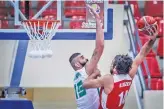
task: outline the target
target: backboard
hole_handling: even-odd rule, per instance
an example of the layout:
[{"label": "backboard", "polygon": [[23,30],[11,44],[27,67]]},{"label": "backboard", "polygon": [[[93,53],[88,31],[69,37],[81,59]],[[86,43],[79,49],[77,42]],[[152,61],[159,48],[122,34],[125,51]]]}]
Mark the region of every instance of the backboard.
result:
[{"label": "backboard", "polygon": [[[56,1],[52,0],[46,1],[30,1],[27,3],[24,1],[14,0],[16,1],[4,1],[8,4],[14,9],[13,15],[14,22],[12,28],[4,29],[0,29],[0,33],[1,33],[0,39],[22,40],[29,40],[29,39],[25,33],[24,35],[25,32],[21,25],[21,21],[23,20],[32,19],[48,19],[59,20],[61,21],[61,25],[56,35],[53,39],[58,40],[75,40],[82,40],[87,37],[88,40],[92,40],[95,39],[95,31],[96,33],[94,18],[92,17],[92,13],[87,9],[86,8],[86,4],[88,4],[92,5],[96,9],[98,8],[100,12],[100,15],[104,24],[103,26],[105,34],[105,39],[111,40],[113,35],[113,10],[108,8],[108,1],[99,0],[73,1]],[[14,38],[13,36],[13,32],[15,33]]]}]

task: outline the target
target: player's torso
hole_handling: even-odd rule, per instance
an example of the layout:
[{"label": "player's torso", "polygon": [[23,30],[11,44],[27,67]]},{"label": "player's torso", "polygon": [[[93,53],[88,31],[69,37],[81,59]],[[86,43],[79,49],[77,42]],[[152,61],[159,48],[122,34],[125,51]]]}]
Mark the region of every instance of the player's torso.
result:
[{"label": "player's torso", "polygon": [[123,107],[125,103],[125,99],[128,94],[130,87],[132,83],[132,80],[130,76],[128,75],[115,75],[113,76],[114,80],[114,86],[111,92],[107,95],[104,93],[104,89],[102,88],[101,87],[100,94],[100,99],[101,99],[100,101],[101,105],[99,109],[123,109]]},{"label": "player's torso", "polygon": [[99,96],[98,89],[96,88],[90,89],[86,89],[82,87],[83,82],[87,77],[87,75],[84,67],[83,69],[76,71],[74,79],[74,87],[76,96],[76,100],[78,108],[79,109],[94,109],[98,108],[99,104]]}]

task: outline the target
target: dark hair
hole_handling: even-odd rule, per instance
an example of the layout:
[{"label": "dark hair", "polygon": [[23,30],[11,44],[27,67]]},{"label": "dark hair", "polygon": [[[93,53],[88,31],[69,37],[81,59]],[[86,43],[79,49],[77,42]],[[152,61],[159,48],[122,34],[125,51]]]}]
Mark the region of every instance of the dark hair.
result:
[{"label": "dark hair", "polygon": [[81,54],[82,53],[74,53],[70,56],[69,60],[70,64],[74,58]]},{"label": "dark hair", "polygon": [[112,67],[113,69],[116,68],[118,74],[128,74],[130,69],[131,69],[132,62],[132,58],[130,56],[126,55],[116,55],[114,59]]}]

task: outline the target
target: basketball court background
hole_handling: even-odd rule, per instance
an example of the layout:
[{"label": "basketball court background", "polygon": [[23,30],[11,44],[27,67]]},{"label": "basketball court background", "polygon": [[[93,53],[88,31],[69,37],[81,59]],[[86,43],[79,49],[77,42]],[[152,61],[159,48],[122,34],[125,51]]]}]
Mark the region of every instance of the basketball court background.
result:
[{"label": "basketball court background", "polygon": [[[6,55],[1,55],[0,58],[2,60],[0,63],[2,65],[0,68],[2,72],[0,74],[0,83],[1,87],[12,86],[23,87],[27,87],[27,97],[33,101],[36,109],[50,109],[55,107],[55,109],[75,109],[76,105],[75,104],[73,88],[73,82],[74,70],[70,67],[68,59],[70,55],[75,52],[80,52],[86,56],[90,58],[92,54],[95,44],[95,29],[70,29],[69,26],[70,19],[64,17],[63,8],[63,2],[58,1],[56,5],[57,11],[56,10],[57,18],[55,19],[62,21],[62,27],[53,38],[53,40],[51,44],[53,52],[53,57],[49,59],[32,59],[27,56],[29,49],[28,41],[29,39],[26,33],[22,27],[17,26],[11,29],[0,29],[0,43],[1,45],[0,50]],[[109,67],[111,62],[113,58],[116,54],[124,54],[129,52],[130,47],[130,43],[128,39],[127,33],[124,27],[123,22],[127,17],[123,5],[113,4],[109,6],[108,1],[104,1],[104,10],[100,10],[104,12],[104,22],[105,42],[105,46],[104,53],[99,63],[99,67],[104,74],[109,73]],[[135,88],[132,87],[132,89],[129,94],[125,108],[126,109],[138,109]],[[21,18],[19,20],[18,13],[19,5],[15,1],[14,22],[11,22],[11,25],[20,25]],[[39,17],[38,10],[35,10],[34,18]],[[46,7],[46,6],[41,8],[40,8],[42,12]],[[38,3],[34,2],[32,8]],[[46,4],[50,4],[51,1]]]}]

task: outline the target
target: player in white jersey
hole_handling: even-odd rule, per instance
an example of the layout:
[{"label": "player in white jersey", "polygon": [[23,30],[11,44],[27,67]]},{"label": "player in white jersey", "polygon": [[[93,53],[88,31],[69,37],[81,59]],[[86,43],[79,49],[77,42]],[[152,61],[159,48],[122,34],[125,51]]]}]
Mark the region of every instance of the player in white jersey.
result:
[{"label": "player in white jersey", "polygon": [[76,97],[77,107],[79,109],[98,109],[99,103],[99,96],[98,89],[96,88],[91,89],[87,89],[83,88],[83,82],[87,77],[94,78],[98,78],[96,77],[100,75],[98,68],[97,70],[97,65],[101,56],[103,52],[104,46],[104,33],[102,27],[100,16],[96,13],[94,9],[89,6],[88,6],[94,15],[96,22],[96,45],[92,56],[90,60],[88,62],[88,59],[84,57],[81,53],[76,53],[72,54],[70,58],[69,57],[69,61],[72,67],[75,71],[74,84],[75,93]]},{"label": "player in white jersey", "polygon": [[98,109],[99,105],[99,94],[98,89],[95,88],[91,89],[86,89],[81,86],[83,86],[83,82],[88,76],[86,72],[85,67],[84,67],[81,69],[76,71],[75,74],[74,81],[74,85],[76,96],[76,100],[78,109]]}]

